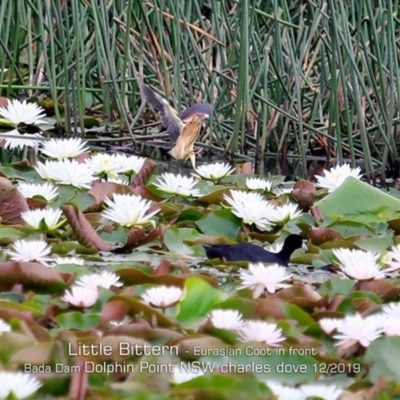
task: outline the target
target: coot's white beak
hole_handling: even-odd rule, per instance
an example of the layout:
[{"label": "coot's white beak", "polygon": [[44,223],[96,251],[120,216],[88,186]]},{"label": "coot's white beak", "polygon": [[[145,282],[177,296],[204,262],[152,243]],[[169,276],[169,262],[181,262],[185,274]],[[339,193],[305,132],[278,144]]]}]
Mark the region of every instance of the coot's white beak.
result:
[{"label": "coot's white beak", "polygon": [[308,248],[305,242],[303,242],[302,245],[302,249],[307,250],[308,250]]}]

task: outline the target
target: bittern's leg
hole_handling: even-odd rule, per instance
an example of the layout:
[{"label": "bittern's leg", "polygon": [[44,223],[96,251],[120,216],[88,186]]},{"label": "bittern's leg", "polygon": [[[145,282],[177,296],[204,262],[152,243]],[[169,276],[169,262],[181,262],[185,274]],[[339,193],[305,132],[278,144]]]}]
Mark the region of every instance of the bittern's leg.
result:
[{"label": "bittern's leg", "polygon": [[177,160],[177,164],[176,162],[177,168],[177,173],[180,173],[181,171],[182,166],[182,162],[181,160]]},{"label": "bittern's leg", "polygon": [[168,172],[172,171],[174,163],[174,160],[171,156],[168,161]]},{"label": "bittern's leg", "polygon": [[193,169],[196,170],[196,154],[193,152],[192,152],[189,157],[192,165]]}]

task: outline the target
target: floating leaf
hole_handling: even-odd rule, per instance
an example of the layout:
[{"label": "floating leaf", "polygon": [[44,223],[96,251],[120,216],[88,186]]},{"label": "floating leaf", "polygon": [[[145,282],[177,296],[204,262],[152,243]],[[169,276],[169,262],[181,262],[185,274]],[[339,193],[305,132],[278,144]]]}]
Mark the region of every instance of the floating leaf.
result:
[{"label": "floating leaf", "polygon": [[137,269],[131,268],[122,268],[113,271],[121,277],[124,282],[133,284],[137,285],[142,284],[147,284],[149,283],[162,285],[183,287],[186,280],[195,276],[205,281],[209,284],[214,287],[218,287],[218,282],[216,279],[206,275],[201,275],[194,273],[187,274],[183,274],[178,276],[174,275],[166,274],[149,275]]},{"label": "floating leaf", "polygon": [[147,159],[146,160],[144,164],[139,172],[131,183],[130,186],[133,188],[146,184],[153,171],[157,166],[157,162],[153,160]]},{"label": "floating leaf", "polygon": [[370,369],[368,375],[368,379],[373,382],[376,382],[380,377],[384,376],[388,379],[395,381],[400,381],[400,370],[398,367],[398,361],[400,358],[400,337],[384,337],[376,340],[371,343],[366,350],[365,361],[370,364]]},{"label": "floating leaf", "polygon": [[112,251],[115,253],[121,253],[128,252],[137,247],[139,247],[152,242],[159,238],[165,231],[165,227],[162,225],[158,225],[158,226],[150,231],[151,232],[146,233],[143,227],[137,227],[130,230],[127,234],[128,236],[126,245],[120,248],[117,248]]},{"label": "floating leaf", "polygon": [[184,228],[178,228],[175,226],[170,226],[166,231],[164,235],[164,242],[169,251],[178,254],[182,254],[191,255],[195,253],[194,249],[183,243],[183,240],[194,241],[198,239],[200,235],[199,232],[194,229]]},{"label": "floating leaf", "polygon": [[300,207],[303,211],[307,212],[314,203],[316,190],[314,185],[310,182],[303,180],[296,182],[291,193],[294,198],[298,201]]},{"label": "floating leaf", "polygon": [[55,321],[59,324],[60,328],[65,329],[74,329],[84,331],[86,331],[97,328],[101,323],[101,317],[99,314],[87,313],[82,313],[78,311],[70,312],[61,314],[55,317]]},{"label": "floating leaf", "polygon": [[343,216],[349,220],[358,221],[366,223],[374,222],[387,221],[391,219],[400,209],[400,200],[366,183],[349,176],[341,186],[314,205],[321,210],[325,217],[333,218]]},{"label": "floating leaf", "polygon": [[109,301],[120,301],[126,304],[126,305],[131,313],[132,311],[134,315],[140,313],[142,313],[150,319],[154,319],[162,327],[170,328],[176,325],[172,322],[164,315],[153,308],[142,302],[127,296],[119,296],[114,296],[109,299]]},{"label": "floating leaf", "polygon": [[243,230],[242,224],[242,220],[234,215],[230,210],[225,209],[215,211],[208,214],[204,217],[196,222],[196,224],[203,233],[208,235],[217,236],[223,236],[233,240],[238,240],[240,234]]},{"label": "floating leaf", "polygon": [[224,292],[212,287],[203,280],[197,277],[194,277],[187,280],[185,283],[184,293],[182,298],[178,304],[178,311],[177,320],[184,321],[206,316],[213,307],[220,302],[226,299],[229,296]]},{"label": "floating leaf", "polygon": [[341,233],[332,229],[326,228],[318,228],[310,231],[308,236],[312,243],[318,246],[326,242],[340,239],[344,239]]},{"label": "floating leaf", "polygon": [[24,220],[22,219],[21,214],[22,213],[29,210],[29,207],[26,200],[19,190],[12,185],[8,180],[4,178],[0,178],[0,216],[3,222],[9,224],[24,224]]},{"label": "floating leaf", "polygon": [[62,290],[66,287],[72,275],[61,272],[55,269],[50,268],[38,263],[28,262],[19,262],[11,261],[0,264],[0,290],[9,290],[16,284],[22,284],[26,290],[42,290],[48,292],[54,292]]},{"label": "floating leaf", "polygon": [[112,182],[104,182],[96,181],[92,187],[88,192],[90,194],[94,197],[95,201],[93,205],[84,210],[87,212],[93,212],[97,211],[103,205],[105,198],[113,199],[113,194],[129,194],[134,192],[129,186],[119,184]]},{"label": "floating leaf", "polygon": [[110,250],[110,246],[107,245],[96,232],[87,220],[84,215],[80,210],[73,206],[69,205],[63,205],[61,208],[66,216],[68,221],[79,241],[81,243],[86,246],[90,247],[94,247],[100,250],[106,251]]},{"label": "floating leaf", "polygon": [[205,196],[200,197],[196,199],[197,202],[209,204],[221,204],[224,200],[224,194],[229,195],[230,193],[230,189],[226,188],[219,190],[212,192],[212,193]]}]

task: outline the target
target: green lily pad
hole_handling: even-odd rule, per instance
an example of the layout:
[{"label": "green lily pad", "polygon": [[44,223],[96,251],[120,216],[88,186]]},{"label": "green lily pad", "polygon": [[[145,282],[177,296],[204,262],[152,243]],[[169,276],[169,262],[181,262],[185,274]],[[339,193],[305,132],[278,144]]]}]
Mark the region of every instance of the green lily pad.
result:
[{"label": "green lily pad", "polygon": [[376,340],[369,345],[365,357],[365,361],[371,365],[369,372],[368,380],[375,382],[382,377],[384,377],[389,380],[400,381],[400,370],[398,367],[398,361],[400,357],[400,337],[385,337]]},{"label": "green lily pad", "polygon": [[191,247],[183,243],[184,240],[189,241],[193,241],[198,240],[200,236],[199,232],[194,229],[184,228],[179,229],[175,226],[171,226],[165,233],[164,238],[164,242],[169,251],[178,254],[182,254],[191,255],[195,254],[195,250]]},{"label": "green lily pad", "polygon": [[66,329],[75,329],[85,331],[96,328],[100,325],[101,321],[101,315],[97,314],[84,314],[80,312],[76,311],[75,312],[71,312],[58,315],[55,320],[61,328]]},{"label": "green lily pad", "polygon": [[336,218],[343,218],[366,223],[374,222],[387,221],[393,219],[393,215],[398,213],[400,209],[400,200],[382,191],[352,177],[349,177],[341,186],[332,193],[316,203],[315,206],[319,208],[325,217]]},{"label": "green lily pad", "polygon": [[237,240],[239,236],[243,229],[242,226],[242,220],[234,215],[230,210],[224,209],[211,212],[201,219],[195,222],[196,224],[203,233],[208,235],[217,236],[223,236],[233,240]]},{"label": "green lily pad", "polygon": [[177,319],[181,321],[203,317],[205,317],[214,306],[228,297],[228,294],[220,290],[214,288],[202,279],[195,277],[188,279],[185,283],[183,298],[178,304],[177,308],[178,312]]}]

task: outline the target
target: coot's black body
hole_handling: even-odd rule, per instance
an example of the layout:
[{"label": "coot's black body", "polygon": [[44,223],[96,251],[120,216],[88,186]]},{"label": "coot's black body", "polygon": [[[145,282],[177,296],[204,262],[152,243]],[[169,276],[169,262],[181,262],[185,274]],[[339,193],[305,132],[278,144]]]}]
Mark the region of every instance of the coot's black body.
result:
[{"label": "coot's black body", "polygon": [[251,243],[241,243],[233,245],[210,245],[204,246],[208,258],[211,259],[217,258],[224,259],[228,261],[241,261],[258,262],[275,263],[284,266],[288,265],[292,254],[296,249],[304,247],[302,236],[296,234],[292,234],[285,239],[284,244],[280,252],[276,253],[270,252],[261,247]]}]

